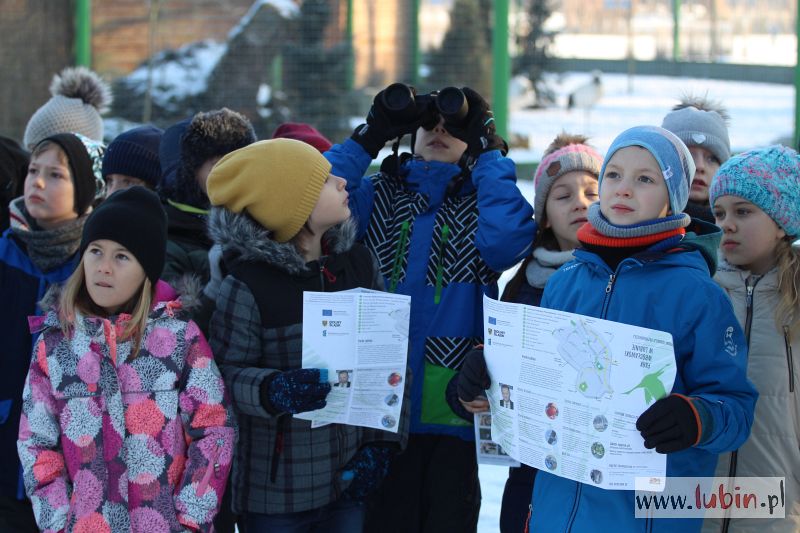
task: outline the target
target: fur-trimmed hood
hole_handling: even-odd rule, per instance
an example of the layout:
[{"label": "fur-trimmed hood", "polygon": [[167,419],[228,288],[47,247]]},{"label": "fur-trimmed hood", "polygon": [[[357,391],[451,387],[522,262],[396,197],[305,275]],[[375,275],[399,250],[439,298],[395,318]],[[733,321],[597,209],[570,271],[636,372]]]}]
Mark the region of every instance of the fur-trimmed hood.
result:
[{"label": "fur-trimmed hood", "polygon": [[[305,260],[292,242],[279,243],[271,238],[272,232],[266,229],[245,213],[236,213],[221,207],[213,207],[210,213],[208,221],[209,234],[215,243],[220,245],[226,262],[249,261],[266,262],[292,275],[300,274],[309,270]],[[355,242],[356,226],[352,219],[348,220],[328,230],[323,236],[322,241],[327,253],[340,254],[349,250]]]}]

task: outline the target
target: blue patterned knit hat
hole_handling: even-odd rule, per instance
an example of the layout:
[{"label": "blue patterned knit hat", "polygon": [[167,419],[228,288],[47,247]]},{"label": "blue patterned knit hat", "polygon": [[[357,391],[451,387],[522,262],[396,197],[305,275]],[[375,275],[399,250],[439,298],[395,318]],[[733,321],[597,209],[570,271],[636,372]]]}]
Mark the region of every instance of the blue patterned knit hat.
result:
[{"label": "blue patterned knit hat", "polygon": [[691,154],[686,146],[676,135],[665,129],[654,126],[636,126],[623,132],[615,138],[606,154],[599,178],[599,188],[602,189],[602,182],[606,167],[614,153],[620,149],[632,146],[642,147],[650,152],[657,161],[668,189],[670,209],[673,214],[680,214],[684,209],[688,201],[690,185],[695,173],[695,165]]},{"label": "blue patterned knit hat", "polygon": [[756,205],[768,215],[791,237],[800,236],[800,157],[796,151],[782,145],[774,145],[764,148],[756,149],[736,155],[723,164],[713,179],[709,192],[711,206],[720,196],[731,195],[740,197]]}]

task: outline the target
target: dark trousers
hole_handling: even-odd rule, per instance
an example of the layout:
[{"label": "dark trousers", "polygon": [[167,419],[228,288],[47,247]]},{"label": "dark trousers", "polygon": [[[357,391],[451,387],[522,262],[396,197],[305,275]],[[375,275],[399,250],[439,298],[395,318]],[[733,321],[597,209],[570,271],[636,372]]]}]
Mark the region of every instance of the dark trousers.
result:
[{"label": "dark trousers", "polygon": [[439,533],[447,531],[466,533],[476,532],[481,500],[480,488],[474,442],[467,442],[456,437],[439,435],[411,434],[406,451],[394,458],[387,477],[378,490],[368,501],[366,522],[364,531],[368,533]]},{"label": "dark trousers", "polygon": [[358,533],[362,531],[364,519],[364,505],[360,502],[345,500],[341,499],[320,508],[301,512],[268,515],[255,513],[248,513],[241,515],[244,520],[248,532],[262,533]]},{"label": "dark trousers", "polygon": [[500,518],[500,533],[522,533],[525,529],[531,504],[535,475],[537,470],[524,464],[519,467],[509,468],[509,476],[506,482],[503,495]]},{"label": "dark trousers", "polygon": [[30,500],[19,500],[5,496],[0,496],[0,532],[7,533],[38,533],[39,530],[36,524]]}]

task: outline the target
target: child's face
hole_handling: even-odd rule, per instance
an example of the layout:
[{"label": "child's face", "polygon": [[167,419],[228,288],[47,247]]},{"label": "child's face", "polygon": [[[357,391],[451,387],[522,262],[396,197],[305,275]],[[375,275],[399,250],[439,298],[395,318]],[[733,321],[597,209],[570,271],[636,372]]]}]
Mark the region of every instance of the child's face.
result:
[{"label": "child's face", "polygon": [[614,225],[629,225],[666,216],[668,212],[669,194],[658,163],[648,150],[635,146],[629,146],[616,151],[607,163],[600,190],[600,204],[603,215]]},{"label": "child's face", "polygon": [[133,254],[115,241],[101,239],[90,243],[83,256],[84,273],[87,290],[92,301],[110,315],[116,314],[141,288],[146,276],[142,267]]},{"label": "child's face", "polygon": [[68,165],[61,162],[61,150],[55,146],[51,146],[31,159],[28,172],[24,184],[24,203],[27,211],[43,229],[53,229],[68,221],[76,219],[78,215],[74,209],[74,186]]},{"label": "child's face", "polygon": [[708,203],[709,199],[709,188],[712,179],[720,167],[720,160],[706,148],[698,146],[690,146],[689,149],[696,167],[696,171],[690,189],[689,199],[694,202],[703,203]]},{"label": "child's face", "polygon": [[108,174],[105,179],[107,185],[106,190],[106,198],[107,198],[116,191],[127,189],[134,186],[141,186],[149,188],[145,181],[135,177],[122,174]]},{"label": "child's face", "polygon": [[759,207],[738,196],[726,195],[716,199],[713,209],[716,222],[723,230],[723,238],[721,242],[721,250],[727,262],[755,274],[764,274],[776,264],[776,250],[779,243],[785,236],[785,232]]},{"label": "child's face", "polygon": [[444,122],[442,118],[438,123],[433,129],[429,130],[421,127],[417,129],[414,152],[426,161],[437,161],[447,163],[457,163],[467,148],[467,144],[449,134],[443,126]]},{"label": "child's face", "polygon": [[561,250],[570,250],[578,247],[577,231],[587,220],[586,215],[589,205],[598,200],[598,186],[597,179],[593,174],[583,171],[571,171],[558,178],[550,188],[545,205],[546,227],[551,228]]},{"label": "child's face", "polygon": [[338,224],[346,220],[350,217],[350,211],[348,203],[348,199],[349,195],[345,189],[346,184],[346,180],[340,177],[329,174],[323,186],[316,204],[309,218],[309,223],[315,233],[320,235],[329,228]]}]

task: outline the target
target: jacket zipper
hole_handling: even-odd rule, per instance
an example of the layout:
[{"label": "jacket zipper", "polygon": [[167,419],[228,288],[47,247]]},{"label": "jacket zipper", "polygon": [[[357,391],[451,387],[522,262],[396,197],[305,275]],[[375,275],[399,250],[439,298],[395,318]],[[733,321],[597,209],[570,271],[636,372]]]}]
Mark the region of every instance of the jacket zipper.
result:
[{"label": "jacket zipper", "polygon": [[434,300],[434,304],[439,304],[442,290],[443,268],[443,261],[446,245],[449,239],[450,228],[446,223],[442,227],[440,235],[439,251],[437,263],[435,289]]},{"label": "jacket zipper", "polygon": [[388,292],[393,293],[397,290],[396,289],[400,275],[402,260],[404,256],[407,245],[410,225],[410,220],[406,220],[401,224],[400,236],[396,247],[391,277]]},{"label": "jacket zipper", "polygon": [[609,278],[608,283],[605,289],[605,296],[603,302],[601,313],[601,318],[605,318],[610,300],[611,295],[615,281],[617,276],[616,272],[610,275]]},{"label": "jacket zipper", "polygon": [[219,478],[220,471],[219,456],[225,440],[218,438],[216,442],[216,447],[212,452],[212,456],[209,462],[204,475],[197,487],[196,491],[196,495],[199,499],[204,495],[212,474]]},{"label": "jacket zipper", "polygon": [[[750,337],[753,314],[754,289],[761,277],[755,278],[749,276],[746,281],[746,302],[745,335],[748,352],[750,347]],[[736,475],[738,458],[738,449],[731,452],[730,459],[728,477],[733,479]],[[722,533],[727,533],[730,525],[730,516],[725,516],[722,522]]]},{"label": "jacket zipper", "polygon": [[[605,293],[600,318],[605,318],[613,289],[617,276],[618,266],[617,271],[609,275],[609,279],[604,291]],[[575,500],[568,522],[567,531],[571,532],[577,510],[581,492],[581,483],[576,481],[576,489]]]},{"label": "jacket zipper", "polygon": [[787,362],[789,377],[789,391],[794,392],[795,385],[794,381],[793,366],[793,354],[791,344],[791,337],[790,333],[789,326],[785,325],[784,324],[783,329]]}]

